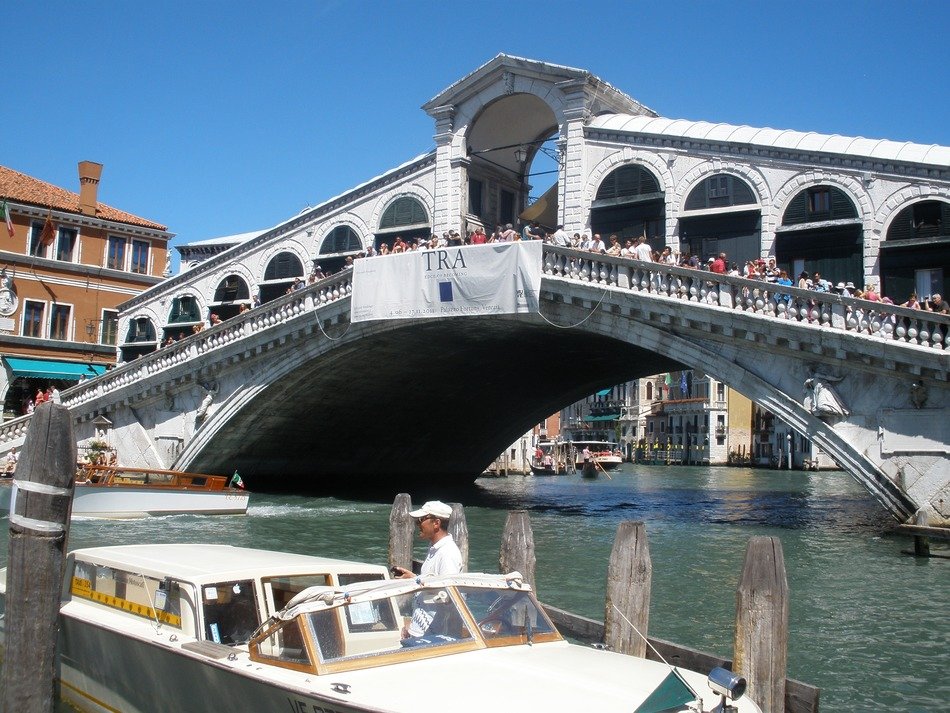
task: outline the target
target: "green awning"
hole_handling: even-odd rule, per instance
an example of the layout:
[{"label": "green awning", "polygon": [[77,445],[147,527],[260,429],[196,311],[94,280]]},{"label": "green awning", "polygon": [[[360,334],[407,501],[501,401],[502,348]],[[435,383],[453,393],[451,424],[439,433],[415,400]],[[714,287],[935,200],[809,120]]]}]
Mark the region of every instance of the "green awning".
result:
[{"label": "green awning", "polygon": [[608,388],[597,392],[596,395],[598,397],[603,397],[610,394],[612,389],[613,388]]},{"label": "green awning", "polygon": [[584,416],[583,421],[586,422],[597,422],[610,421],[617,420],[620,416],[620,414],[611,414],[609,415]]},{"label": "green awning", "polygon": [[4,356],[3,358],[15,377],[40,378],[78,381],[83,374],[88,378],[103,374],[106,370],[106,366],[82,363]]}]

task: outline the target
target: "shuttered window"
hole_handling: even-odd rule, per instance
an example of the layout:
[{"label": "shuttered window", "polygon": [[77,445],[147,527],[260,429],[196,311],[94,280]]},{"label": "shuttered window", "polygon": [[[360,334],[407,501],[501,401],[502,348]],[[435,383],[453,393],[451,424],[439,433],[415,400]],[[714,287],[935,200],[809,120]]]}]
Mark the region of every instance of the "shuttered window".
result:
[{"label": "shuttered window", "polygon": [[236,275],[230,275],[220,282],[214,294],[214,302],[218,303],[249,299],[249,288],[245,281],[240,277]]},{"label": "shuttered window", "polygon": [[303,276],[303,267],[299,259],[295,254],[288,252],[282,252],[271,259],[265,271],[264,281],[274,280],[289,279]]},{"label": "shuttered window", "polygon": [[684,210],[698,210],[752,204],[756,204],[756,198],[752,189],[745,181],[730,175],[721,174],[707,178],[699,185],[691,191],[685,203]]},{"label": "shuttered window", "polygon": [[886,242],[904,240],[950,236],[950,203],[932,200],[919,202],[902,209],[892,222],[888,229],[886,238]]},{"label": "shuttered window", "polygon": [[379,230],[397,228],[403,226],[429,224],[428,216],[424,207],[418,199],[408,196],[397,199],[386,208],[380,221]]},{"label": "shuttered window", "polygon": [[596,200],[614,200],[624,198],[633,198],[660,193],[660,186],[655,176],[641,165],[629,164],[614,170],[604,179],[597,191]]},{"label": "shuttered window", "polygon": [[338,253],[355,252],[362,250],[362,242],[354,230],[348,226],[336,226],[322,242],[320,250],[321,255]]},{"label": "shuttered window", "polygon": [[782,225],[790,225],[835,220],[858,219],[859,215],[856,206],[848,195],[839,188],[831,186],[815,186],[799,192],[789,203],[784,213]]},{"label": "shuttered window", "polygon": [[192,323],[201,321],[200,308],[196,297],[192,295],[184,295],[173,300],[168,322],[171,324]]}]

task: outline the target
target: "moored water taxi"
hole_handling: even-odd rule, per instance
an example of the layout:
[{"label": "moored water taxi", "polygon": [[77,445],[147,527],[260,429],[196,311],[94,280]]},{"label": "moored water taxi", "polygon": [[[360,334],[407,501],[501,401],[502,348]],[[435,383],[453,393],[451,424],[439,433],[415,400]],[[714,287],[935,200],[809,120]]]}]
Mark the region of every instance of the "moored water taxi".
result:
[{"label": "moored water taxi", "polygon": [[[218,515],[246,514],[250,493],[240,485],[240,478],[151,468],[135,468],[112,465],[81,464],[77,471],[72,503],[72,515],[91,518],[122,519],[175,514]],[[11,511],[16,499],[17,489],[15,478],[0,480],[0,511]]]},{"label": "moored water taxi", "polygon": [[[391,580],[383,566],[217,545],[138,545],[77,550],[69,556],[61,613],[59,652],[63,697],[84,711],[247,710],[285,710],[329,713],[417,711],[420,700],[451,701],[453,711],[512,710],[595,710],[602,712],[710,711],[721,702],[704,675],[651,661],[571,644],[563,639],[519,575],[464,574]],[[425,622],[422,635],[410,637],[405,625],[409,619]],[[760,709],[747,699],[732,702],[741,713],[758,713]]]}]

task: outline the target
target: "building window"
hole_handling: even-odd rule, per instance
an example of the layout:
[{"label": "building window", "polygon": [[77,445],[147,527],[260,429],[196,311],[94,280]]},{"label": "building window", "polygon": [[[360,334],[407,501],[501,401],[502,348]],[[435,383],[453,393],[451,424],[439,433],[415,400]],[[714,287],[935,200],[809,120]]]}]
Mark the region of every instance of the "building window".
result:
[{"label": "building window", "polygon": [[145,241],[134,240],[132,244],[131,263],[131,272],[139,274],[148,274],[149,249],[150,245]]},{"label": "building window", "polygon": [[117,270],[125,270],[125,261],[126,239],[115,236],[110,236],[108,240],[107,268]]},{"label": "building window", "polygon": [[826,186],[808,190],[808,203],[809,213],[813,214],[830,214],[831,206],[831,196],[830,191]]},{"label": "building window", "polygon": [[[362,250],[363,246],[360,238],[357,234],[351,227],[345,225],[341,225],[334,228],[323,241],[319,252],[321,255],[338,253],[355,252]],[[265,279],[273,279],[266,277],[265,275]],[[302,266],[300,273],[302,275]]]},{"label": "building window", "polygon": [[515,208],[515,194],[511,191],[502,189],[500,192],[500,203],[499,216],[500,222],[505,224],[510,223],[514,224]]},{"label": "building window", "polygon": [[30,255],[38,257],[46,257],[46,246],[42,244],[41,239],[44,223],[40,221],[34,221],[31,223],[30,244]]},{"label": "building window", "polygon": [[721,382],[717,382],[716,389],[716,396],[718,401],[725,401],[725,385]]},{"label": "building window", "polygon": [[126,343],[154,343],[156,340],[156,334],[154,326],[149,318],[142,317],[130,321],[129,328],[126,339]]},{"label": "building window", "polygon": [[469,179],[469,213],[475,215],[480,215],[483,208],[483,200],[484,182],[476,179]]},{"label": "building window", "polygon": [[118,312],[111,310],[104,310],[102,314],[102,320],[99,340],[101,344],[108,345],[115,345],[117,342],[118,318]]},{"label": "building window", "polygon": [[23,336],[34,337],[44,337],[43,329],[44,321],[45,303],[41,302],[26,300],[24,304],[23,323]]},{"label": "building window", "polygon": [[56,304],[54,303],[51,309],[49,334],[51,339],[62,340],[68,340],[70,331],[71,306]]},{"label": "building window", "polygon": [[934,294],[941,292],[943,283],[943,271],[940,267],[935,269],[920,269],[915,271],[915,285],[918,298],[922,301]]},{"label": "building window", "polygon": [[385,210],[380,221],[379,229],[391,229],[404,226],[421,225],[428,225],[429,221],[425,208],[419,200],[413,197],[406,196],[397,199]]},{"label": "building window", "polygon": [[77,240],[77,230],[70,228],[60,228],[56,252],[56,260],[72,262],[75,258],[74,254]]}]

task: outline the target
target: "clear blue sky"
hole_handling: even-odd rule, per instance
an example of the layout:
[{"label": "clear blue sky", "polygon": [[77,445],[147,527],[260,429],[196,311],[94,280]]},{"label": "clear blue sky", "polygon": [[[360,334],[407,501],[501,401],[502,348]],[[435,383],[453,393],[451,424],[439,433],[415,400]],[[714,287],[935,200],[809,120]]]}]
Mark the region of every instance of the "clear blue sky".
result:
[{"label": "clear blue sky", "polygon": [[813,5],[790,2],[499,2],[492,0],[470,2],[244,1],[147,2],[143,0],[74,2],[6,3],[0,15],[0,79],[4,106],[0,122],[0,164],[75,191],[79,159],[104,163],[100,201],[167,225],[181,243],[268,227],[432,148],[433,123],[419,105],[500,52],[587,69],[664,116],[950,145],[950,1],[835,1]]}]

